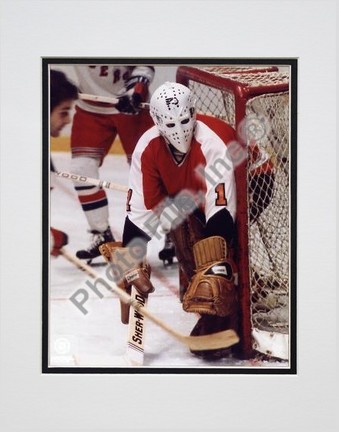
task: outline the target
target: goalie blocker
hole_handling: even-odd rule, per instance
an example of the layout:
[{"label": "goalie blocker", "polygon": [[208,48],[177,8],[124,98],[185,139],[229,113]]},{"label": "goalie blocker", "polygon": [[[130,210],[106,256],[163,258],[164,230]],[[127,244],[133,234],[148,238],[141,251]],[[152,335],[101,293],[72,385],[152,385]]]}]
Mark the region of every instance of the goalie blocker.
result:
[{"label": "goalie blocker", "polygon": [[[123,247],[121,242],[108,242],[98,247],[99,251],[106,261],[111,264],[111,270],[116,274],[117,284],[118,286],[130,295],[131,293],[131,286],[133,285],[142,296],[147,297],[149,293],[154,292],[154,288],[150,280],[151,268],[142,257],[138,258],[136,256],[128,247]],[[120,301],[121,311],[121,320],[123,324],[129,324],[129,317],[130,305]]]}]

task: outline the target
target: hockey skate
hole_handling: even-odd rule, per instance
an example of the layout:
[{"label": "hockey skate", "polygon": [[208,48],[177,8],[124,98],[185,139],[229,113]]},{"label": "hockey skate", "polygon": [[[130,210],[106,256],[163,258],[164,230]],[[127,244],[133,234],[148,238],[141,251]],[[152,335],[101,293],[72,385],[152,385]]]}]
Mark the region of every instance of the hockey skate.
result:
[{"label": "hockey skate", "polygon": [[163,261],[164,266],[170,265],[173,264],[173,259],[175,256],[175,248],[174,244],[169,235],[170,234],[166,234],[164,248],[160,251],[158,255],[159,259]]},{"label": "hockey skate", "polygon": [[[77,258],[87,260],[87,264],[100,265],[99,263],[92,263],[92,260],[98,257],[102,257],[98,247],[105,243],[109,242],[113,242],[115,241],[109,226],[104,232],[100,232],[95,230],[89,231],[92,235],[92,241],[90,245],[87,249],[79,250],[76,254]],[[101,264],[106,264],[103,261]]]}]

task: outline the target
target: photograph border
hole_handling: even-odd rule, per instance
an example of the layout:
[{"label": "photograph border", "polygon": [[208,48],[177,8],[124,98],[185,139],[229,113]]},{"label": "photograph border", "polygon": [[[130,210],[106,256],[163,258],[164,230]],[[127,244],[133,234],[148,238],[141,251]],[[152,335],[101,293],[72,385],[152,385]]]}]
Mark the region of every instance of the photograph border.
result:
[{"label": "photograph border", "polygon": [[[42,374],[167,374],[185,374],[189,375],[212,374],[230,374],[240,375],[244,374],[267,375],[297,375],[297,148],[298,120],[298,58],[265,57],[261,58],[254,57],[242,58],[216,58],[202,57],[198,58],[164,57],[135,57],[42,57],[42,153],[43,157],[42,166],[42,198],[43,202],[42,213],[43,264],[42,275]],[[290,355],[288,367],[203,367],[152,367],[148,366],[136,367],[84,367],[80,366],[72,367],[49,366],[48,354],[49,344],[49,269],[50,262],[49,251],[49,224],[50,192],[48,179],[50,175],[49,148],[47,144],[49,140],[49,91],[48,86],[49,68],[54,65],[89,64],[143,64],[176,66],[183,65],[199,66],[216,65],[251,65],[288,66],[290,70],[290,187],[290,290],[290,330],[289,335]]]}]

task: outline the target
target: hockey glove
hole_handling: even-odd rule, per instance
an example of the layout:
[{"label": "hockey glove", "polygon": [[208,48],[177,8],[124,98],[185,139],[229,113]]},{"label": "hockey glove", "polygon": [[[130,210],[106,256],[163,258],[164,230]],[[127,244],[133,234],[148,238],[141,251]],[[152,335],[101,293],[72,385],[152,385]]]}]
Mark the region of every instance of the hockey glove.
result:
[{"label": "hockey glove", "polygon": [[142,102],[146,101],[148,94],[148,88],[149,82],[147,78],[139,76],[136,76],[129,79],[126,84],[126,95],[120,97],[116,108],[122,113],[133,115],[139,114],[141,108],[140,105]]},{"label": "hockey glove", "polygon": [[227,316],[233,314],[237,309],[237,294],[234,276],[234,266],[231,260],[228,258],[226,241],[222,237],[214,236],[199,241],[194,245],[193,250],[196,267],[196,273],[192,278],[183,299],[183,309],[187,312],[220,316]]},{"label": "hockey glove", "polygon": [[67,234],[61,231],[51,227],[50,230],[50,236],[51,248],[50,252],[52,256],[56,257],[60,255],[60,249],[64,246],[68,244],[68,238]]},{"label": "hockey glove", "polygon": [[99,247],[100,252],[108,262],[112,263],[112,270],[119,285],[124,285],[125,289],[132,284],[141,294],[146,295],[149,293],[154,292],[154,288],[150,280],[150,267],[144,260],[141,262],[135,258],[135,255],[130,251],[128,247],[122,247],[121,242],[108,242]]},{"label": "hockey glove", "polygon": [[[99,246],[100,252],[107,262],[111,263],[111,269],[118,286],[129,294],[131,293],[131,285],[134,285],[137,290],[144,296],[148,296],[149,293],[154,292],[154,288],[150,280],[151,267],[144,261],[140,262],[136,261],[135,257],[128,248],[122,246],[122,242],[109,242]],[[120,300],[121,310],[121,322],[128,325],[129,319],[129,308],[131,307]]]}]

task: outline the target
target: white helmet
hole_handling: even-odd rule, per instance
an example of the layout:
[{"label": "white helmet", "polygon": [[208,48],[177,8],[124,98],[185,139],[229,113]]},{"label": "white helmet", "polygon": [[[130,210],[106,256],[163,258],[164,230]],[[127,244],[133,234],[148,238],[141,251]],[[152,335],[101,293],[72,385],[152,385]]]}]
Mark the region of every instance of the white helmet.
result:
[{"label": "white helmet", "polygon": [[195,102],[192,94],[189,88],[178,83],[172,82],[166,82],[154,91],[150,101],[150,114],[161,135],[178,150],[183,153],[187,153],[189,149],[193,135],[196,120],[195,107]]}]

